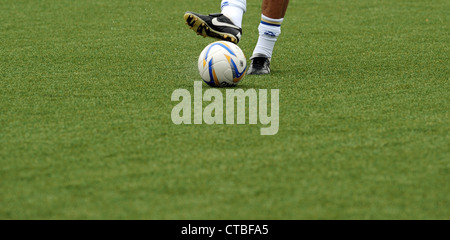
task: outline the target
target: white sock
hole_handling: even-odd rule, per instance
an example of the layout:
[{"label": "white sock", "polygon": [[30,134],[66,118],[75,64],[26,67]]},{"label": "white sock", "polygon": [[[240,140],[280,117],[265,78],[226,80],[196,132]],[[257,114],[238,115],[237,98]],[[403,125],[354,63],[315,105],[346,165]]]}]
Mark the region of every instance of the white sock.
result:
[{"label": "white sock", "polygon": [[243,14],[245,13],[246,9],[246,0],[222,0],[221,7],[222,10],[221,13],[228,17],[234,24],[241,28],[242,26],[242,22]]},{"label": "white sock", "polygon": [[261,54],[265,55],[271,59],[275,43],[277,39],[281,32],[281,25],[283,18],[279,19],[275,19],[269,18],[263,15],[262,15],[260,24],[258,29],[259,31],[259,38],[256,46],[254,50],[253,55],[257,54]]}]

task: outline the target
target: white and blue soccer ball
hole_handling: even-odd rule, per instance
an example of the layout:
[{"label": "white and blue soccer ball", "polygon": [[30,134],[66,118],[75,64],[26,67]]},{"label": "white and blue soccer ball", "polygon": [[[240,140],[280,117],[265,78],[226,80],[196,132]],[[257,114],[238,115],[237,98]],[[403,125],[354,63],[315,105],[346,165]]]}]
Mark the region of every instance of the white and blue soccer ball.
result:
[{"label": "white and blue soccer ball", "polygon": [[198,69],[203,81],[212,87],[232,87],[237,85],[244,77],[247,69],[247,64],[245,56],[242,50],[234,43],[223,41],[217,41],[206,46],[200,55],[198,61]]}]

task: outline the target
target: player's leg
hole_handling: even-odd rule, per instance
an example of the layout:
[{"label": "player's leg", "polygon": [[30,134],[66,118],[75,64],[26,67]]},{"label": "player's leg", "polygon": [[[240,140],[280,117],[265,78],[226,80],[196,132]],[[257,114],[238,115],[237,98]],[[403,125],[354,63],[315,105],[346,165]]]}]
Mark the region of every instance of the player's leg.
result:
[{"label": "player's leg", "polygon": [[281,32],[281,24],[284,18],[289,2],[289,0],[263,0],[262,9],[261,22],[258,29],[259,31],[259,37],[258,41],[251,58],[251,64],[247,73],[248,74],[266,74],[270,73],[270,62],[275,44],[276,41]]},{"label": "player's leg", "polygon": [[246,0],[222,0],[221,5],[222,12],[214,14],[204,15],[192,12],[185,12],[184,18],[187,24],[199,35],[206,37],[211,37],[236,43],[240,41],[242,30],[241,26],[242,24],[242,17],[246,10]]}]

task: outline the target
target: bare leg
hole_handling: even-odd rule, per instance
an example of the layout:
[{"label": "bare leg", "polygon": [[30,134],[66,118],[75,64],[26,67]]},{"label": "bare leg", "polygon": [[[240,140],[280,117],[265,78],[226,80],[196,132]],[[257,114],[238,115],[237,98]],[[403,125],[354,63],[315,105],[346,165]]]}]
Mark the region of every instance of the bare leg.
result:
[{"label": "bare leg", "polygon": [[263,0],[262,7],[262,14],[270,18],[278,19],[283,18],[284,18],[289,2],[289,0]]}]

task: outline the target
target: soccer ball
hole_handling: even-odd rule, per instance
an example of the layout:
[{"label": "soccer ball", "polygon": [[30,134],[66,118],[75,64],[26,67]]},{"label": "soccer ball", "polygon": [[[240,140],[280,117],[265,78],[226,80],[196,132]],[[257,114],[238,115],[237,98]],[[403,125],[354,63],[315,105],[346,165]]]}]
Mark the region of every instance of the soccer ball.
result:
[{"label": "soccer ball", "polygon": [[205,83],[213,87],[232,87],[237,85],[245,75],[247,68],[246,59],[241,49],[234,43],[223,41],[217,41],[206,46],[200,55],[198,61],[198,67],[200,75]]}]

